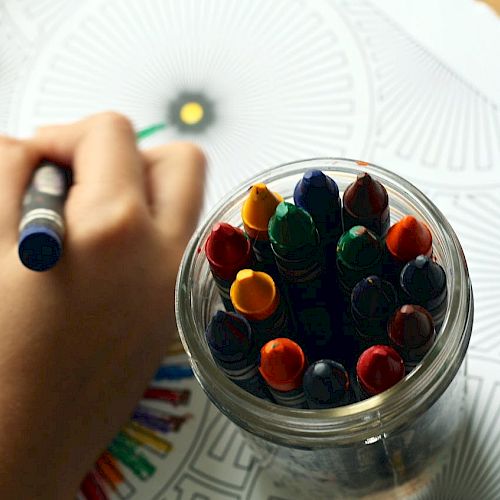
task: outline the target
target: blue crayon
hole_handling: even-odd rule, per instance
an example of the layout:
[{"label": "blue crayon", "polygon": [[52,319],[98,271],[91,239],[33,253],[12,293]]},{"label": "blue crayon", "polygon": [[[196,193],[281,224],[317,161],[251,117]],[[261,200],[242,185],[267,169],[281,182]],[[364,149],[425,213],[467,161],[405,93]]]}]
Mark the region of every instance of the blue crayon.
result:
[{"label": "blue crayon", "polygon": [[161,380],[165,379],[170,380],[179,380],[193,377],[193,372],[190,366],[186,365],[164,365],[159,368],[154,377],[155,380]]},{"label": "blue crayon", "polygon": [[396,292],[392,284],[376,276],[370,276],[363,279],[356,284],[351,295],[351,311],[355,329],[355,335],[359,343],[360,349],[364,350],[368,347],[375,344],[389,344],[387,329],[388,321],[396,309],[398,304]]},{"label": "blue crayon", "polygon": [[21,262],[28,268],[35,271],[46,271],[56,265],[63,253],[63,239],[65,231],[65,225],[63,217],[64,204],[71,182],[71,170],[44,161],[36,169],[23,199],[21,219],[19,229],[18,252]]},{"label": "blue crayon", "polygon": [[237,313],[227,312],[218,310],[212,318],[206,330],[206,339],[214,360],[230,380],[255,396],[271,401],[273,401],[263,381],[258,369],[259,361],[259,351],[253,340],[253,336],[249,322],[244,317]]},{"label": "blue crayon", "polygon": [[443,268],[436,262],[424,255],[420,255],[415,259],[406,264],[401,272],[400,279],[400,291],[402,302],[409,304],[414,304],[422,306],[430,313],[433,318],[436,330],[438,332],[444,319],[447,307],[447,289],[446,274]]},{"label": "blue crayon", "polygon": [[326,265],[330,262],[334,262],[335,250],[338,240],[343,232],[341,204],[338,187],[335,181],[321,171],[312,169],[305,172],[302,178],[295,187],[294,192],[294,204],[307,211],[311,216],[317,229]]},{"label": "blue crayon", "polygon": [[350,381],[349,376],[343,365],[332,360],[326,359],[317,361],[308,367],[303,378],[303,387],[308,407],[312,409],[332,408],[357,402]]}]

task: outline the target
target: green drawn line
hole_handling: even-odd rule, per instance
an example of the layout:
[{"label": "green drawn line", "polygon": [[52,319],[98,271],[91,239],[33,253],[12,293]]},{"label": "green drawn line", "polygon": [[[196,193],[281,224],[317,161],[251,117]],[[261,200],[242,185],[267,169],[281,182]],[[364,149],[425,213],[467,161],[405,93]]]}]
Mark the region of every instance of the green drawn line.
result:
[{"label": "green drawn line", "polygon": [[165,129],[163,128],[167,128],[165,123],[158,123],[145,128],[141,130],[136,133],[136,137],[139,141],[149,137],[153,135],[159,131]]}]

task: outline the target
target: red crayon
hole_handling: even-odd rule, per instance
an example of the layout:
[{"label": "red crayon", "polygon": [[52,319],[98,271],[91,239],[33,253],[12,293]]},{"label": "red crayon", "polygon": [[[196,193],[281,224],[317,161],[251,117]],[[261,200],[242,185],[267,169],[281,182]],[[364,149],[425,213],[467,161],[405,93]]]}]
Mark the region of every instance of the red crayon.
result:
[{"label": "red crayon", "polygon": [[388,335],[390,340],[403,359],[405,364],[406,372],[409,373],[423,358],[433,345],[436,335],[433,318],[427,310],[420,306],[407,304],[399,308],[390,319],[388,325]]},{"label": "red crayon", "polygon": [[374,345],[363,352],[359,358],[356,367],[357,378],[361,391],[362,400],[383,392],[391,387],[401,380],[405,375],[405,370],[404,363],[400,355],[391,347],[384,345]]},{"label": "red crayon", "polygon": [[253,254],[251,244],[249,240],[241,229],[234,227],[227,223],[222,222],[214,225],[205,245],[205,252],[213,276],[226,309],[232,311],[234,310],[231,302],[229,293],[231,285],[235,278],[237,273],[242,269],[251,267],[253,259]]},{"label": "red crayon", "polygon": [[164,401],[170,403],[175,406],[181,405],[185,405],[189,402],[190,390],[180,390],[157,388],[148,388],[145,392],[143,396],[144,399],[155,399]]}]

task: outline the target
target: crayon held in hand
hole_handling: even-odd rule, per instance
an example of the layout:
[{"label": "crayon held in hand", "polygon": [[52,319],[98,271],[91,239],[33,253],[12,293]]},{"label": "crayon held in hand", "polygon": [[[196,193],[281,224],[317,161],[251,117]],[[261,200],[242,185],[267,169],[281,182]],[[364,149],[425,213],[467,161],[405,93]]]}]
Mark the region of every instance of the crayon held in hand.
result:
[{"label": "crayon held in hand", "polygon": [[63,213],[65,200],[71,183],[71,170],[48,162],[44,161],[35,170],[23,200],[22,207],[22,213],[19,228],[18,254],[22,263],[28,268],[35,271],[46,271],[56,265],[62,255],[65,226]]},{"label": "crayon held in hand", "polygon": [[343,365],[332,360],[324,359],[315,362],[309,366],[304,375],[303,380],[303,387],[308,407],[312,409],[332,408],[349,404],[355,402],[355,397],[350,382],[349,376]]},{"label": "crayon held in hand", "polygon": [[399,308],[390,319],[388,325],[388,336],[391,343],[401,356],[405,364],[406,374],[415,368],[432,346],[435,340],[436,334],[432,317],[428,311],[421,306],[406,304]]},{"label": "crayon held in hand", "polygon": [[356,367],[357,378],[361,392],[361,397],[364,399],[381,393],[393,386],[405,377],[405,370],[404,363],[401,357],[392,347],[385,345],[374,345],[363,352],[359,358]]},{"label": "crayon held in hand", "polygon": [[343,211],[342,209],[344,231],[348,230],[352,227],[358,225],[364,226],[381,237],[385,236],[389,228],[390,222],[390,213],[388,193],[383,185],[378,181],[374,179],[367,173],[360,173],[355,181],[346,188],[343,197]]},{"label": "crayon held in hand", "polygon": [[211,272],[226,310],[233,312],[234,308],[230,298],[230,288],[238,272],[242,269],[251,267],[253,259],[252,247],[250,242],[241,229],[234,227],[227,223],[222,222],[215,224],[205,244],[205,253],[210,266]]},{"label": "crayon held in hand", "polygon": [[259,359],[259,351],[255,343],[249,322],[241,314],[217,311],[206,328],[206,339],[215,362],[230,379],[239,386],[254,395],[263,399],[272,400],[258,369]]},{"label": "crayon held in hand", "polygon": [[302,382],[303,375],[307,364],[304,354],[300,346],[288,338],[277,338],[267,343],[262,347],[260,355],[260,365],[259,369],[262,376],[266,382],[276,402],[285,406],[297,408],[307,408]]}]

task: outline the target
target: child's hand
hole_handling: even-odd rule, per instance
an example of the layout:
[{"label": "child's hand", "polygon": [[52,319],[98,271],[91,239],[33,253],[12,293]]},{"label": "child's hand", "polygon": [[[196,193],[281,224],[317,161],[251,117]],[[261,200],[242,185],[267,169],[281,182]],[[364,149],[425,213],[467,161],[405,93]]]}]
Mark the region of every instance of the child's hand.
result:
[{"label": "child's hand", "polygon": [[[202,201],[205,161],[202,153],[194,145],[178,143],[142,153],[137,149],[134,132],[126,118],[113,113],[103,113],[71,125],[42,128],[33,140],[21,141],[0,137],[0,488],[0,498],[33,499],[71,498],[77,490],[80,480],[126,420],[158,366],[168,344],[176,334],[174,312],[174,288],[178,266],[185,246],[196,224]],[[23,195],[35,166],[42,157],[73,166],[73,182],[65,206],[66,233],[62,258],[53,269],[39,274],[22,266],[17,253],[18,229]]]}]

